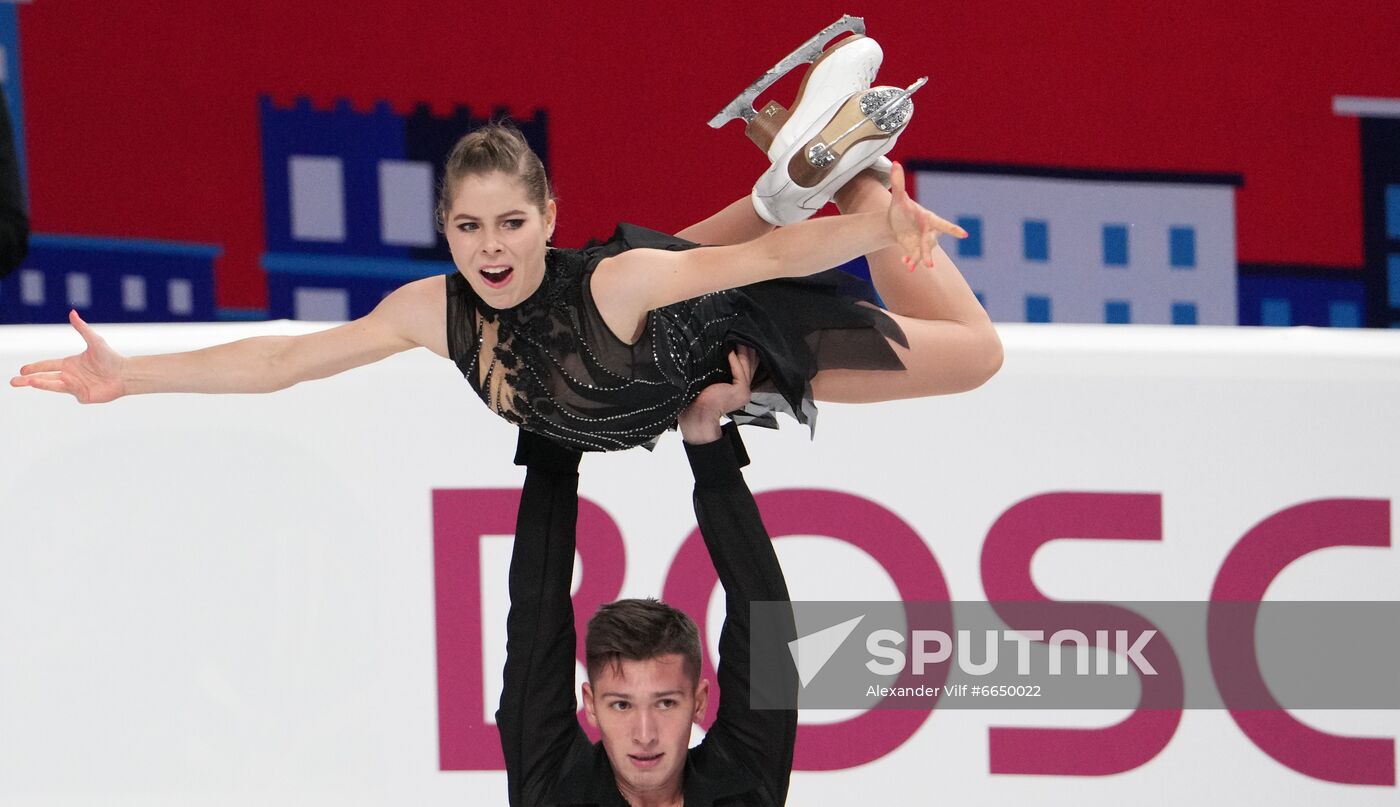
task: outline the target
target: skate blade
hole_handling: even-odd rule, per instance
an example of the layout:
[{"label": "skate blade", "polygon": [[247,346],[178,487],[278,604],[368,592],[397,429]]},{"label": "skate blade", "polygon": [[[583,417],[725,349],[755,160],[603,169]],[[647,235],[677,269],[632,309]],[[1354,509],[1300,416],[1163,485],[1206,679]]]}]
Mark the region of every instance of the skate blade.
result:
[{"label": "skate blade", "polygon": [[752,105],[757,96],[797,66],[814,62],[822,53],[826,45],[835,38],[846,33],[865,34],[865,27],[863,18],[844,15],[841,19],[823,29],[767,71],[707,123],[712,128],[719,128],[729,121],[738,118],[751,122],[758,113]]},{"label": "skate blade", "polygon": [[788,164],[788,174],[797,185],[807,188],[815,187],[829,175],[844,154],[860,142],[889,137],[903,130],[912,115],[912,105],[907,99],[928,80],[922,78],[905,90],[893,88],[873,88],[846,101],[822,130],[791,157]]}]

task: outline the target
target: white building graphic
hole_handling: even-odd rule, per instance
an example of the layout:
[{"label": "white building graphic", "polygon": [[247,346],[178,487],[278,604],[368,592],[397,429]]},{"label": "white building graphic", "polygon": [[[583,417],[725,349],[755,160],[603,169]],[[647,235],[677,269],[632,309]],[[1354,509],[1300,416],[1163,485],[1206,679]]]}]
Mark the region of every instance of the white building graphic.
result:
[{"label": "white building graphic", "polygon": [[916,191],[921,204],[966,228],[971,237],[943,243],[995,321],[1232,325],[1238,323],[1235,189],[1243,179],[1230,175],[1089,171],[943,163],[914,163]]}]

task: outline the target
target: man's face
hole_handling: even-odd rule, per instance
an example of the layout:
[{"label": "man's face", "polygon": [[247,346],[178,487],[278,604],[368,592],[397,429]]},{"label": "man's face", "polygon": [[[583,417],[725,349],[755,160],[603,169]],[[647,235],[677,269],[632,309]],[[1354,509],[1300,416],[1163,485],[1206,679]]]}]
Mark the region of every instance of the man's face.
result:
[{"label": "man's face", "polygon": [[604,747],[624,795],[658,791],[664,794],[679,791],[692,725],[704,716],[708,698],[708,681],[701,680],[697,686],[693,684],[680,654],[668,654],[640,661],[623,660],[619,668],[609,665],[583,686],[583,698],[589,722],[600,729]]}]

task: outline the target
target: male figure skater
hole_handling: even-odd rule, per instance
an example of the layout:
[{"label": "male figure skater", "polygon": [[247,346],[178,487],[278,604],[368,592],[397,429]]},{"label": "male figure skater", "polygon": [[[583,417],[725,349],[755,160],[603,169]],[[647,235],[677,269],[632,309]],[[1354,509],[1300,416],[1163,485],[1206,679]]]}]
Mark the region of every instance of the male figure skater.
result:
[{"label": "male figure skater", "polygon": [[588,720],[602,733],[602,742],[592,745],[578,723],[573,692],[575,635],[570,589],[574,556],[579,453],[522,430],[516,460],[527,467],[509,576],[511,604],[503,692],[497,718],[504,750],[511,805],[630,805],[636,807],[719,805],[781,805],[786,799],[797,727],[795,710],[750,709],[749,603],[789,599],[782,571],[740,470],[748,459],[732,423],[721,432],[719,417],[748,401],[754,357],[743,348],[730,358],[735,382],[708,387],[678,421],[696,483],[694,501],[699,525],[726,596],[726,617],[721,636],[717,677],[723,693],[716,720],[700,745],[688,749],[691,724],[705,715],[710,683],[700,677],[699,631],[684,613],[654,600],[623,600],[603,606],[590,621],[586,642],[588,681],[581,690]]}]

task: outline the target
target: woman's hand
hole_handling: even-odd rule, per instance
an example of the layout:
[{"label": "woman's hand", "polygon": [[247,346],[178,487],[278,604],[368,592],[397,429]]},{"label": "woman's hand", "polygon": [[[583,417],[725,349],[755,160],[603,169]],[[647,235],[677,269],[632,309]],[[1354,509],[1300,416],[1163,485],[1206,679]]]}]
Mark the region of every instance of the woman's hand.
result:
[{"label": "woman's hand", "polygon": [[20,367],[20,374],[9,381],[12,387],[30,387],[42,390],[71,394],[81,403],[99,403],[111,401],[125,394],[122,369],[126,359],[115,351],[72,310],[69,316],[70,322],[86,342],[87,348],[83,353],[60,359],[51,359],[36,362]]},{"label": "woman's hand", "polygon": [[933,257],[937,236],[942,233],[965,239],[968,234],[964,229],[930,212],[913,200],[906,191],[904,170],[901,164],[894,162],[891,174],[891,201],[888,213],[889,225],[899,245],[905,254],[904,262],[912,271],[919,261],[930,267],[934,266]]},{"label": "woman's hand", "polygon": [[745,345],[738,345],[728,358],[733,379],[730,383],[716,383],[705,388],[679,416],[678,425],[686,442],[697,444],[712,442],[721,436],[719,419],[727,413],[741,408],[750,401],[751,393],[750,387],[757,364],[756,351]]}]

